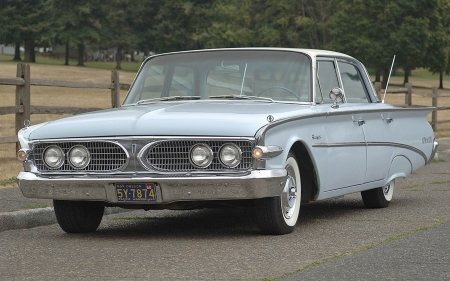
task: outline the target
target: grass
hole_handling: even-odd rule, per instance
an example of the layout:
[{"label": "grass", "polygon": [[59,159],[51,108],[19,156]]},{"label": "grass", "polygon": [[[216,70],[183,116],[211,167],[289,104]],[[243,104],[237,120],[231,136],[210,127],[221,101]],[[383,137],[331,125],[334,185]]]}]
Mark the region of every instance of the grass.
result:
[{"label": "grass", "polygon": [[450,181],[446,181],[440,182],[442,181],[438,181],[436,182],[432,182],[431,184],[437,185],[446,184],[446,185],[450,183]]},{"label": "grass", "polygon": [[[29,63],[31,66],[36,65],[47,65],[64,66],[65,61],[64,58],[58,59],[46,57],[39,53],[36,53],[36,63]],[[116,62],[85,62],[85,68],[89,68],[107,70],[114,70],[116,66]],[[136,73],[139,69],[142,59],[138,62],[122,62],[121,65],[122,68],[121,71],[130,72]],[[0,63],[12,63],[16,64],[21,62],[19,61],[13,61],[13,56],[7,55],[0,55]],[[69,66],[76,66],[78,62],[74,59],[69,59]],[[23,54],[22,57],[23,60]]]},{"label": "grass", "polygon": [[11,178],[1,179],[0,180],[0,186],[16,186],[16,177],[9,177]]},{"label": "grass", "polygon": [[43,208],[52,207],[52,205],[46,204],[31,204],[33,205],[29,205],[25,206],[25,209],[39,209]]}]

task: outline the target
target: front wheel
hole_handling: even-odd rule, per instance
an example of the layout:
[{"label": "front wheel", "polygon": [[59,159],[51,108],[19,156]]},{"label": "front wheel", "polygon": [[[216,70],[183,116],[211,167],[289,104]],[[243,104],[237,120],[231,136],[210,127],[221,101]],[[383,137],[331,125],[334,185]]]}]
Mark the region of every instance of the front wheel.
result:
[{"label": "front wheel", "polygon": [[287,170],[288,176],[285,186],[281,195],[277,197],[264,198],[256,200],[255,209],[257,222],[262,232],[266,234],[271,234],[278,235],[290,233],[294,230],[296,224],[299,216],[301,199],[301,181],[299,168],[296,160],[294,154],[290,153],[285,163],[285,169]]},{"label": "front wheel", "polygon": [[365,206],[368,208],[383,208],[388,207],[393,197],[393,195],[395,184],[395,180],[393,180],[386,184],[385,186],[369,190],[363,191],[361,193],[362,198]]},{"label": "front wheel", "polygon": [[101,202],[85,201],[73,201],[57,200],[53,200],[55,214],[57,219],[58,223],[63,230],[68,233],[84,233],[91,232],[95,231],[98,227],[102,219],[104,211],[104,206]]}]

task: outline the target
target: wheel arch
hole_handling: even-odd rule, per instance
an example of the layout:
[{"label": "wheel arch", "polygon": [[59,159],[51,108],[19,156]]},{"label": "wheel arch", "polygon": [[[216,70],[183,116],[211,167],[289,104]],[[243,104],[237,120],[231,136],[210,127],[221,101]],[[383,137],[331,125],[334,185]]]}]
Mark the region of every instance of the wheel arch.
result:
[{"label": "wheel arch", "polygon": [[398,155],[393,158],[390,166],[388,176],[387,176],[385,184],[386,184],[395,179],[400,177],[404,178],[410,174],[412,173],[413,169],[412,163],[411,162],[407,157],[402,155]]},{"label": "wheel arch", "polygon": [[294,154],[298,164],[300,172],[301,180],[301,194],[302,202],[314,201],[317,197],[319,192],[317,174],[309,151],[304,143],[300,141],[296,141],[291,147],[290,149]]}]

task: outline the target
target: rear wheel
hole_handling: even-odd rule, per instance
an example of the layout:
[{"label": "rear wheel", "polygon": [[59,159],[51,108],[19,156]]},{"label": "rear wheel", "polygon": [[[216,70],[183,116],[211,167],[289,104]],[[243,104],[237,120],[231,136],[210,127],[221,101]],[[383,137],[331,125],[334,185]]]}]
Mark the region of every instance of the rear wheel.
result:
[{"label": "rear wheel", "polygon": [[57,200],[53,200],[54,207],[55,213],[58,223],[63,230],[68,233],[82,233],[91,232],[95,231],[98,227],[102,219],[104,210],[104,206],[101,202],[85,201],[73,201]]},{"label": "rear wheel", "polygon": [[256,200],[255,210],[256,214],[257,222],[262,232],[266,234],[273,234],[277,235],[289,233],[293,231],[298,219],[300,210],[301,194],[301,181],[299,168],[296,160],[294,154],[290,153],[285,163],[285,168],[288,173],[288,178],[282,193],[279,197],[274,197],[264,198]]},{"label": "rear wheel", "polygon": [[393,195],[395,184],[395,180],[392,180],[386,185],[385,186],[370,190],[364,191],[361,192],[361,194],[364,204],[367,208],[383,208],[388,207],[393,197]]}]

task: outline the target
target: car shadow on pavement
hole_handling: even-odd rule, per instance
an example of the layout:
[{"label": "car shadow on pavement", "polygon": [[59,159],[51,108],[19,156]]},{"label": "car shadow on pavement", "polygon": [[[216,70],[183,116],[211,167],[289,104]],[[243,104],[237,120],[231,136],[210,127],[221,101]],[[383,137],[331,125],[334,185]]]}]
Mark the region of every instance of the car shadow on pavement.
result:
[{"label": "car shadow on pavement", "polygon": [[[105,218],[96,233],[82,234],[94,238],[106,239],[127,238],[131,239],[142,238],[151,238],[170,239],[179,237],[183,237],[187,238],[192,237],[202,238],[225,237],[247,237],[261,236],[255,221],[253,209],[248,207],[240,207],[236,208],[218,208],[182,211],[163,210],[153,211],[132,211],[109,216]],[[371,210],[365,208],[360,198],[352,197],[322,201],[302,205],[300,217],[297,228],[308,226],[306,225],[325,223],[324,220],[338,220],[352,215],[356,215],[360,212],[370,212]]]}]

